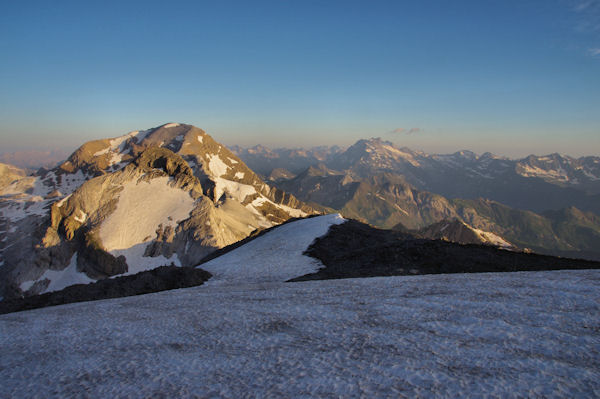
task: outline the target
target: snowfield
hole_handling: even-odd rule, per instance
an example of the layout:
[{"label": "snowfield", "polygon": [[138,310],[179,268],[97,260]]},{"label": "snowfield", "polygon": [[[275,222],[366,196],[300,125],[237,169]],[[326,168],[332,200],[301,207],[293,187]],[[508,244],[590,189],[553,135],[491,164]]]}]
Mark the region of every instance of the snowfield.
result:
[{"label": "snowfield", "polygon": [[600,271],[585,271],[415,276],[246,285],[241,287],[211,285],[125,298],[60,306],[0,316],[0,397],[18,397],[324,397],[598,397],[600,393]]},{"label": "snowfield", "polygon": [[44,272],[44,274],[35,280],[26,281],[21,284],[20,287],[23,291],[26,291],[37,282],[46,279],[50,280],[50,285],[40,293],[44,293],[61,290],[66,287],[77,284],[87,284],[95,281],[87,276],[85,273],[77,271],[77,252],[72,257],[68,267],[63,270],[58,271],[49,269]]},{"label": "snowfield", "polygon": [[59,306],[0,316],[0,397],[97,397],[101,398],[194,397],[449,397],[600,397],[600,270],[407,276],[284,283],[288,279],[316,271],[321,263],[301,254],[315,238],[326,233],[330,225],[344,221],[339,215],[326,215],[285,224],[228,253],[201,266],[215,275],[203,286],[131,297]]},{"label": "snowfield", "polygon": [[208,271],[214,276],[205,284],[216,285],[237,285],[251,283],[283,282],[292,278],[315,272],[324,265],[320,261],[301,254],[316,238],[325,235],[331,225],[343,223],[345,219],[338,214],[332,214],[297,221],[282,225],[238,248],[200,266],[204,270]]},{"label": "snowfield", "polygon": [[147,182],[129,182],[123,185],[123,189],[120,193],[116,209],[103,223],[100,230],[100,237],[105,249],[111,252],[115,250],[126,249],[145,242],[147,237],[155,237],[157,228],[161,223],[165,229],[167,226],[176,227],[177,223],[188,218],[194,207],[194,201],[188,192],[169,186],[169,177],[159,177]]}]

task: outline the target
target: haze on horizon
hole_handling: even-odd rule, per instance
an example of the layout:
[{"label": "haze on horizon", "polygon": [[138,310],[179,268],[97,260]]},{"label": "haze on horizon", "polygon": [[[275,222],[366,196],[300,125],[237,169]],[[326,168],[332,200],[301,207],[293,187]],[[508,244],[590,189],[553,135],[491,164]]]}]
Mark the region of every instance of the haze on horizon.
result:
[{"label": "haze on horizon", "polygon": [[195,124],[226,145],[285,147],[310,147],[326,144],[350,145],[360,138],[381,137],[399,145],[429,152],[452,152],[464,149],[513,157],[558,152],[574,156],[600,155],[600,0],[556,0],[523,2],[513,0],[495,3],[475,1],[381,2],[338,1],[324,2],[133,2],[4,3],[0,21],[0,152],[49,148],[73,149],[88,140],[115,136],[172,122]]}]

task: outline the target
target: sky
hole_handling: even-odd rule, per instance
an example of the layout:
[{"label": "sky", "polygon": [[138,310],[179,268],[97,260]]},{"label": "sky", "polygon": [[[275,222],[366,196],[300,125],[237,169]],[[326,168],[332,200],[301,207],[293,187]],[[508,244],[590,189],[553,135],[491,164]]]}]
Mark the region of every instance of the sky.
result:
[{"label": "sky", "polygon": [[380,137],[400,145],[429,152],[452,152],[463,149],[515,157],[556,152],[577,156],[600,155],[600,0],[358,1],[124,1],[3,1],[0,10],[0,152],[50,148],[75,148],[87,140],[111,137],[172,122],[195,124],[224,144],[306,147],[332,144],[349,145],[361,138]]}]

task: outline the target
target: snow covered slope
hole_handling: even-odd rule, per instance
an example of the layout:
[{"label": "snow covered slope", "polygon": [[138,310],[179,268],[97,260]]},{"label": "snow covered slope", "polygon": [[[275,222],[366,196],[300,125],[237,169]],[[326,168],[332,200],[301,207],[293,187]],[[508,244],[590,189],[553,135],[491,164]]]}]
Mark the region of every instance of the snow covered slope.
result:
[{"label": "snow covered slope", "polygon": [[531,155],[516,162],[516,172],[525,177],[537,177],[552,183],[560,185],[578,186],[585,185],[598,187],[598,183],[600,180],[600,158],[593,156],[575,158],[568,156],[555,153],[550,155],[540,156]]},{"label": "snow covered slope", "polygon": [[567,398],[600,397],[600,270],[371,278],[271,284],[268,290],[262,285],[240,287],[204,286],[111,300],[66,305],[0,316],[0,397],[89,397],[93,398],[202,397],[421,397],[425,398],[490,397]]},{"label": "snow covered slope", "polygon": [[310,273],[316,272],[322,265],[318,260],[302,254],[316,238],[326,234],[331,224],[339,224],[345,221],[338,213],[291,222],[278,227],[240,247],[228,253],[201,265],[202,269],[210,272],[214,276],[205,284],[214,285],[236,285],[250,283],[281,282]]}]

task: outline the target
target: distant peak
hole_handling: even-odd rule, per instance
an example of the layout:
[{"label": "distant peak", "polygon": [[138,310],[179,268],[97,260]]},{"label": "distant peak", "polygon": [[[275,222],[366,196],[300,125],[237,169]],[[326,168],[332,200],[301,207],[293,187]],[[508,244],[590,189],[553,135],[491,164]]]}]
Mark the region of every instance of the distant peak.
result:
[{"label": "distant peak", "polygon": [[381,147],[385,145],[390,146],[394,146],[392,142],[386,141],[379,137],[372,137],[374,138],[366,139],[361,139],[356,142],[353,146],[354,147],[361,147],[359,146],[368,147]]},{"label": "distant peak", "polygon": [[480,158],[485,159],[507,159],[504,157],[502,157],[494,154],[490,152],[484,152],[486,153],[482,154]]},{"label": "distant peak", "polygon": [[477,154],[469,150],[459,150],[454,154],[462,157],[474,159],[477,158]]},{"label": "distant peak", "polygon": [[384,140],[380,137],[374,137],[372,138],[367,140],[367,142],[376,144],[389,145],[394,145],[389,141]]}]

